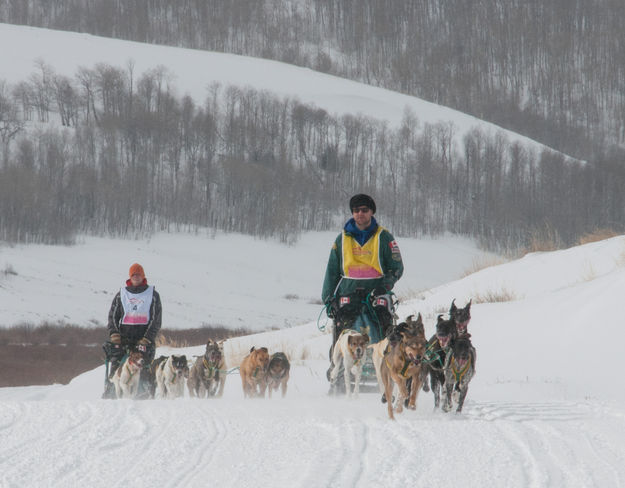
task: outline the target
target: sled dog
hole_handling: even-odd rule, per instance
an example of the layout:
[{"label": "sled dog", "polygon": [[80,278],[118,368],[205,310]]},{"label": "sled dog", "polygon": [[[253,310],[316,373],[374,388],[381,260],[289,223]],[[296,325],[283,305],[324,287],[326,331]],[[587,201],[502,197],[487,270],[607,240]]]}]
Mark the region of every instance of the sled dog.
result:
[{"label": "sled dog", "polygon": [[[333,350],[333,355],[332,362],[334,366],[330,374],[330,381],[333,387],[335,387],[340,369],[340,361],[342,357],[344,369],[345,389],[347,397],[352,397],[357,398],[359,394],[359,387],[366,351],[367,344],[369,343],[369,336],[365,333],[360,333],[350,329],[345,329],[338,338]],[[352,394],[350,374],[354,374],[354,389]]]},{"label": "sled dog", "polygon": [[187,382],[190,397],[206,398],[216,395],[218,387],[220,387],[220,395],[223,391],[223,380],[225,380],[225,366],[222,351],[218,343],[209,340],[206,345],[206,349],[204,355],[197,358],[190,370]]},{"label": "sled dog", "polygon": [[442,410],[448,413],[452,408],[452,403],[457,405],[456,412],[461,413],[468,390],[469,384],[475,373],[476,354],[469,338],[465,336],[454,340],[447,356],[444,369],[445,383],[445,397]]},{"label": "sled dog", "polygon": [[[452,338],[455,333],[455,325],[453,319],[444,320],[440,314],[437,318],[436,333],[431,337],[426,346],[426,350],[422,366],[421,375],[424,391],[429,391],[430,387],[434,395],[435,408],[440,408],[440,403],[441,393],[445,380],[444,367],[447,354],[451,345]],[[430,380],[428,385],[428,375]]]},{"label": "sled dog", "polygon": [[[387,400],[388,414],[390,419],[394,420],[394,410],[398,413],[402,413],[405,399],[409,399],[407,408],[416,410],[416,399],[421,386],[420,373],[426,342],[424,334],[411,334],[407,332],[401,332],[401,341],[394,346],[388,345],[384,352],[380,367],[380,378],[384,386],[385,396]],[[392,395],[394,384],[399,389],[398,397],[393,408]],[[410,377],[412,385],[410,393],[408,392],[407,381]]]},{"label": "sled dog", "polygon": [[244,397],[255,397],[257,396],[264,397],[266,388],[266,372],[269,361],[269,355],[267,347],[256,348],[252,347],[249,354],[242,361],[239,369],[242,382]]},{"label": "sled dog", "polygon": [[455,298],[450,307],[449,314],[449,318],[454,321],[455,327],[455,335],[459,336],[468,335],[468,325],[471,318],[470,310],[472,301],[472,299],[462,308],[458,308],[455,304]]},{"label": "sled dog", "polygon": [[144,360],[142,352],[133,350],[119,366],[111,379],[115,387],[116,395],[118,399],[125,398],[135,398],[138,390],[140,375]]},{"label": "sled dog", "polygon": [[267,389],[269,398],[271,398],[273,389],[277,391],[280,386],[282,397],[285,397],[287,390],[287,385],[290,375],[290,363],[286,355],[282,352],[277,352],[272,354],[267,367],[266,378]]},{"label": "sled dog", "polygon": [[184,383],[185,379],[188,375],[189,370],[186,355],[173,355],[168,357],[165,361],[161,362],[156,371],[156,380],[158,389],[159,397],[165,399],[175,399],[184,395]]}]

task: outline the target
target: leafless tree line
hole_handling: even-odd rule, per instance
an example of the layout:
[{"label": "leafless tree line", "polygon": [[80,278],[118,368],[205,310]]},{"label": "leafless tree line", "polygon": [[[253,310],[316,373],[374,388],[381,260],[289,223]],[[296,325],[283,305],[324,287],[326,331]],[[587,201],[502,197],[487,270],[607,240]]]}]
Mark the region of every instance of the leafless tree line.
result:
[{"label": "leafless tree line", "polygon": [[529,136],[576,157],[597,160],[605,156],[604,145],[625,143],[625,29],[621,28],[625,14],[625,3],[621,0],[491,0],[460,1],[412,0],[391,3],[386,0],[310,0],[298,3],[287,0],[39,0],[0,0],[0,21],[69,30],[127,39],[271,58],[341,75],[414,95],[467,112]]},{"label": "leafless tree line", "polygon": [[0,239],[15,242],[71,243],[78,232],[130,237],[159,230],[209,227],[291,242],[304,230],[337,229],[348,213],[346,202],[350,195],[361,190],[375,195],[382,223],[401,236],[435,235],[448,231],[479,238],[490,248],[511,249],[525,246],[538,232],[563,245],[573,243],[579,235],[601,227],[623,228],[625,170],[619,165],[623,155],[615,153],[598,162],[578,163],[552,151],[538,153],[529,146],[509,142],[499,133],[485,133],[477,128],[460,139],[452,125],[426,125],[408,111],[399,129],[359,116],[333,116],[321,109],[249,89],[212,86],[203,105],[187,97],[177,97],[166,68],[158,67],[137,77],[131,63],[122,68],[100,64],[91,69],[82,68],[71,78],[56,74],[42,62],[30,78],[15,85],[0,81]]}]

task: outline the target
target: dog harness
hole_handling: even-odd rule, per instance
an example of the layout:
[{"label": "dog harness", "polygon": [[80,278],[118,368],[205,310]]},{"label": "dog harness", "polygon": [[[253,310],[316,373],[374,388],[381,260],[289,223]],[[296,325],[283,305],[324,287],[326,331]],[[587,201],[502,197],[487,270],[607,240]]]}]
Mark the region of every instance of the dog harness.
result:
[{"label": "dog harness", "polygon": [[[425,354],[424,362],[428,363],[432,367],[436,369],[442,370],[444,366],[444,363],[441,357],[441,353],[447,353],[450,347],[442,348],[440,347],[435,350],[435,346],[439,343],[437,340],[431,343],[428,343]],[[438,366],[433,364],[437,362]]]},{"label": "dog harness", "polygon": [[203,357],[203,364],[205,368],[208,372],[208,374],[207,378],[213,378],[214,374],[217,369],[216,366],[212,366],[207,360],[206,357]]},{"label": "dog harness", "polygon": [[[406,379],[410,376],[406,374],[407,369],[415,362],[407,360],[404,350],[402,350],[400,346],[400,351],[402,355],[402,359],[404,363],[402,368],[398,375]],[[385,361],[390,371],[392,369],[390,364],[388,360],[388,356],[387,354],[389,350],[390,344],[387,344],[386,348],[384,352]]]},{"label": "dog harness", "polygon": [[150,315],[150,309],[153,297],[154,286],[149,286],[146,290],[140,293],[130,293],[124,286],[120,290],[120,296],[121,302],[124,312],[124,316],[122,317],[121,324],[132,325],[146,325],[149,323]]},{"label": "dog harness", "polygon": [[343,231],[342,236],[342,274],[345,278],[358,280],[361,279],[372,279],[379,278],[383,276],[380,253],[380,234],[385,229],[381,226],[378,226],[377,230],[369,240],[362,246],[357,242],[355,238]]},{"label": "dog harness", "polygon": [[458,383],[462,381],[462,379],[465,375],[469,369],[472,363],[471,357],[467,362],[466,364],[461,370],[457,369],[457,364],[455,359],[454,357],[451,367],[451,369],[455,379],[455,382]]},{"label": "dog harness", "polygon": [[[129,360],[125,362],[125,367],[127,372],[129,376],[129,378],[127,382],[124,383],[127,384],[133,379],[131,378],[137,373],[133,373],[130,368],[129,365],[131,363],[130,358]],[[121,376],[120,374],[120,378],[121,380]]]}]

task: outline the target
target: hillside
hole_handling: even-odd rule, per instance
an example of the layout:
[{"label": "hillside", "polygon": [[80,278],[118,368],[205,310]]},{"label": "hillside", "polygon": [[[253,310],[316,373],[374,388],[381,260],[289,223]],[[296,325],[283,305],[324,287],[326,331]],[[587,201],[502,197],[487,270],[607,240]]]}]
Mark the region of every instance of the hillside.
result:
[{"label": "hillside", "polygon": [[119,236],[148,235],[159,230],[208,227],[294,242],[302,232],[334,229],[339,223],[345,199],[363,189],[375,195],[382,217],[396,233],[403,236],[440,235],[449,232],[475,238],[490,249],[515,251],[531,247],[533,242],[548,241],[555,248],[574,244],[582,234],[604,227],[618,228],[622,220],[621,189],[625,176],[618,165],[584,164],[519,135],[454,110],[413,97],[276,61],[102,38],[81,34],[0,24],[0,41],[17,47],[0,53],[0,96],[5,102],[2,156],[5,163],[0,170],[0,238],[9,242],[73,243],[78,233]]}]

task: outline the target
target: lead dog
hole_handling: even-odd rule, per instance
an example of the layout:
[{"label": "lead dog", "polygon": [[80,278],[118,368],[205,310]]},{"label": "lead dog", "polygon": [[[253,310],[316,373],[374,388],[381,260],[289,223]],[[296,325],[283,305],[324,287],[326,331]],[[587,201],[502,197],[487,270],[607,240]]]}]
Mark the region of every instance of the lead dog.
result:
[{"label": "lead dog", "polygon": [[[360,333],[350,329],[345,329],[338,338],[333,350],[333,356],[332,361],[334,366],[330,374],[330,381],[333,388],[335,387],[340,369],[341,358],[344,366],[345,391],[348,398],[352,397],[357,398],[359,394],[359,387],[367,345],[369,342],[369,336],[365,333]],[[355,383],[353,393],[351,389],[351,375],[353,374]]]},{"label": "lead dog", "polygon": [[426,350],[422,367],[421,377],[424,391],[429,391],[427,383],[427,378],[429,374],[431,389],[434,395],[435,408],[439,408],[440,404],[441,393],[445,380],[444,368],[446,361],[446,357],[450,349],[452,338],[455,334],[455,325],[453,319],[444,320],[440,314],[437,319],[436,332],[427,343]]},{"label": "lead dog", "polygon": [[450,307],[449,314],[450,319],[454,321],[456,329],[456,335],[459,336],[468,335],[468,324],[471,318],[470,310],[472,301],[472,299],[462,308],[458,308],[455,304],[455,299],[453,299]]},{"label": "lead dog", "polygon": [[[373,350],[372,357],[380,392],[382,395],[382,403],[386,403],[387,399],[385,392],[385,388],[381,378],[381,365],[383,360],[384,354],[390,343],[390,347],[395,347],[402,339],[401,333],[408,333],[412,335],[425,335],[423,321],[421,313],[419,313],[416,320],[413,319],[413,315],[408,316],[405,321],[394,326],[389,332],[388,337],[377,343],[369,346]],[[409,380],[406,385],[409,392],[412,389]]]},{"label": "lead dog", "polygon": [[[190,397],[206,398],[217,395],[220,396],[223,391],[223,384],[225,380],[225,365],[222,350],[217,342],[210,340],[207,342],[204,355],[197,358],[190,370],[187,385]],[[217,387],[221,387],[218,394]]]},{"label": "lead dog", "polygon": [[271,357],[269,361],[266,376],[267,389],[269,398],[271,398],[273,390],[277,390],[280,386],[281,388],[282,397],[285,397],[287,390],[287,385],[290,375],[290,363],[286,355],[282,352],[276,352]]},{"label": "lead dog", "polygon": [[160,398],[175,399],[184,395],[184,382],[189,373],[188,363],[185,355],[172,355],[160,364],[156,370],[156,380]]},{"label": "lead dog", "polygon": [[253,397],[257,396],[264,397],[266,388],[266,372],[269,359],[268,349],[265,346],[258,349],[252,347],[249,354],[242,361],[239,369],[242,382],[244,397]]},{"label": "lead dog", "polygon": [[115,388],[117,399],[126,398],[135,398],[139,386],[140,374],[144,362],[143,355],[140,351],[133,350],[129,354],[127,358],[122,362],[113,375],[111,380]]},{"label": "lead dog", "polygon": [[[390,400],[387,404],[389,419],[394,420],[394,410],[398,413],[402,413],[405,399],[409,399],[407,407],[412,410],[416,409],[416,399],[421,386],[420,374],[422,358],[425,351],[425,336],[421,334],[412,334],[405,332],[400,332],[401,340],[395,347],[389,344],[386,349],[380,367],[380,378],[384,386],[385,397]],[[395,384],[399,388],[398,397],[393,408],[392,393]],[[410,377],[413,385],[409,393],[406,382]]]},{"label": "lead dog", "polygon": [[452,408],[452,403],[457,405],[456,412],[461,413],[468,390],[469,384],[475,373],[476,354],[469,338],[465,336],[454,340],[446,360],[444,371],[445,381],[445,389],[446,395],[442,410],[448,413]]}]

